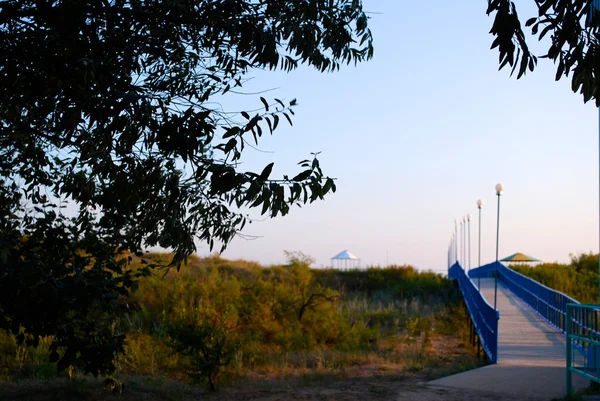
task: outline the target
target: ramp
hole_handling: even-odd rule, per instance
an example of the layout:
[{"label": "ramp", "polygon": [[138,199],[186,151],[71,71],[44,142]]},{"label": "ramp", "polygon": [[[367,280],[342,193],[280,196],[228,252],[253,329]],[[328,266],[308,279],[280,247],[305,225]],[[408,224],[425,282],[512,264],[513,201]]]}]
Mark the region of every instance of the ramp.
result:
[{"label": "ramp", "polygon": [[[483,390],[526,397],[537,397],[548,400],[563,397],[566,392],[566,346],[564,335],[552,327],[510,291],[498,284],[497,307],[500,313],[498,328],[498,359],[496,364],[436,380],[428,383],[432,385]],[[491,305],[494,301],[494,280],[489,278],[481,278],[481,292]],[[573,379],[575,389],[587,387],[590,382],[576,375]],[[477,279],[472,280],[477,284]]]}]

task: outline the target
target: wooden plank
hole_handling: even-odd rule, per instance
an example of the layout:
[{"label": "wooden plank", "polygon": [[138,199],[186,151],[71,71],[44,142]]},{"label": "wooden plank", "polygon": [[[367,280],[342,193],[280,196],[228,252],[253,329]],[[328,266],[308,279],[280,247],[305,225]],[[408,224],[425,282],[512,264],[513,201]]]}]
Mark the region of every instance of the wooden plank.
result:
[{"label": "wooden plank", "polygon": [[[498,284],[497,307],[500,313],[498,347],[498,363],[429,382],[430,385],[469,389],[484,389],[491,392],[512,394],[518,399],[525,397],[538,397],[545,400],[564,396],[566,391],[566,343],[563,335],[549,325],[534,311],[507,289]],[[492,307],[494,299],[494,279],[481,279],[481,292]],[[573,382],[575,389],[587,388],[589,381],[574,374]]]},{"label": "wooden plank", "polygon": [[[497,299],[497,308],[500,312],[498,347],[498,361],[504,365],[533,366],[560,366],[565,367],[566,359],[566,344],[563,335],[549,325],[532,309],[499,283]],[[492,306],[494,301],[494,279],[481,279],[481,292]]]}]

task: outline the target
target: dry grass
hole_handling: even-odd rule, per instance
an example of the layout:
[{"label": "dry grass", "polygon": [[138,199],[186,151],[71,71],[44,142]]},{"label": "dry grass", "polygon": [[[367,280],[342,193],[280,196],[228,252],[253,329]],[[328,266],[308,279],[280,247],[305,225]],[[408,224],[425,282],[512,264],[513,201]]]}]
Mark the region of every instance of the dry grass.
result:
[{"label": "dry grass", "polygon": [[[225,311],[237,311],[238,328],[230,334],[244,343],[235,355],[234,362],[225,368],[218,399],[262,399],[263,392],[272,397],[312,388],[335,392],[357,381],[365,385],[356,393],[373,398],[385,395],[390,384],[399,381],[423,381],[474,368],[483,364],[466,344],[466,316],[451,282],[432,273],[420,273],[408,266],[344,273],[329,271],[322,273],[299,267],[284,266],[264,268],[253,262],[229,261],[216,257],[201,259],[193,257],[180,272],[172,271],[164,280],[157,277],[147,278],[129,301],[133,311],[121,318],[122,330],[127,333],[126,354],[117,358],[117,370],[126,385],[124,395],[117,398],[128,400],[177,400],[205,398],[204,384],[191,384],[186,376],[187,355],[177,354],[169,345],[166,323],[174,313],[194,307],[201,303]],[[116,399],[102,389],[101,381],[81,377],[73,381],[57,378],[55,367],[47,365],[48,348],[18,349],[12,337],[0,334],[0,400]],[[309,297],[311,291],[324,291],[313,277],[320,274],[323,285],[329,283],[340,291],[334,300],[317,305],[300,320],[295,309],[289,306]],[[153,255],[162,261],[167,255]]]},{"label": "dry grass", "polygon": [[319,352],[291,353],[284,356],[280,355],[269,364],[256,369],[240,371],[238,375],[231,375],[215,396],[207,393],[204,386],[188,382],[181,377],[177,380],[163,376],[137,375],[124,375],[120,378],[125,385],[123,394],[113,394],[103,388],[102,380],[89,377],[70,380],[62,378],[47,380],[26,380],[10,383],[0,383],[0,401],[73,401],[77,400],[172,401],[215,399],[237,401],[262,400],[275,401],[292,399],[307,400],[363,401],[368,399],[379,400],[388,399],[400,392],[417,392],[430,391],[417,384],[446,374],[483,365],[483,361],[477,359],[471,348],[466,347],[462,339],[454,336],[439,336],[432,339],[430,346],[422,348],[423,337],[414,337],[413,342],[378,352]]}]

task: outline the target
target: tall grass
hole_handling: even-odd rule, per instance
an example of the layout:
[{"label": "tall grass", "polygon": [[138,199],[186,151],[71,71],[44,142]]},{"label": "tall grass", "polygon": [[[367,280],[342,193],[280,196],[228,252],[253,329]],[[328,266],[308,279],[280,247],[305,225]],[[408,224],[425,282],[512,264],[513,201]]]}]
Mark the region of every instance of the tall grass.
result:
[{"label": "tall grass", "polygon": [[13,335],[0,330],[0,380],[11,381],[19,377],[25,377],[37,379],[43,379],[55,377],[57,373],[56,366],[49,362],[49,349],[50,343],[49,339],[42,339],[37,347],[22,345],[18,345]]}]

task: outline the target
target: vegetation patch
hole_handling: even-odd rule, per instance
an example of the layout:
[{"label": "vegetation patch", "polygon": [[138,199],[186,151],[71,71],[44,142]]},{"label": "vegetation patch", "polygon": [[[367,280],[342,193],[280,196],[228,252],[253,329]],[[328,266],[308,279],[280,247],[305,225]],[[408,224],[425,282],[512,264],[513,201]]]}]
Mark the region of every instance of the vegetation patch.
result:
[{"label": "vegetation patch", "polygon": [[569,296],[582,303],[589,303],[594,304],[598,303],[598,273],[599,269],[598,258],[598,254],[585,254],[577,255],[571,255],[571,260],[569,264],[553,263],[544,263],[533,266],[514,264],[509,266],[514,270],[539,282],[544,285],[561,292]]},{"label": "vegetation patch", "polygon": [[[204,385],[211,391],[225,387],[234,388],[245,383],[266,383],[285,381],[301,386],[350,377],[416,374],[429,378],[479,366],[483,364],[465,344],[467,319],[458,290],[453,283],[439,274],[419,272],[409,265],[346,271],[310,269],[310,259],[299,253],[288,253],[289,264],[267,267],[243,260],[233,261],[214,256],[203,258],[192,256],[180,270],[140,278],[137,290],[130,294],[113,328],[115,333],[126,336],[125,353],[115,360],[118,377],[142,377]],[[13,335],[2,332],[0,336],[0,374],[4,382],[20,382],[25,379],[88,378],[73,368],[58,375],[55,364],[49,362],[51,338],[42,340],[38,346],[18,345]],[[132,258],[133,270],[169,257],[162,254],[148,254],[143,258]],[[106,387],[120,391],[120,383],[115,377]],[[148,379],[124,384],[144,387]]]}]

